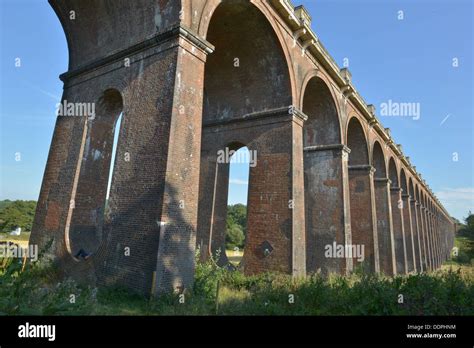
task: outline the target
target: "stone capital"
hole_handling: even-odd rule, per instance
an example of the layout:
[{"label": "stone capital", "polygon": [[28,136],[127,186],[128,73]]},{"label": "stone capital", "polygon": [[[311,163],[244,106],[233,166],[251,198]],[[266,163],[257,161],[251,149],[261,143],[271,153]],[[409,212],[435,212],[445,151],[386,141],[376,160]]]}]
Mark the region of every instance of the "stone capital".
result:
[{"label": "stone capital", "polygon": [[391,192],[395,193],[399,192],[403,192],[403,189],[400,187],[391,187],[390,190]]},{"label": "stone capital", "polygon": [[376,171],[374,167],[370,165],[348,165],[348,169],[351,171],[366,171],[368,174],[373,175],[373,173]]},{"label": "stone capital", "polygon": [[374,182],[376,182],[388,184],[390,185],[393,182],[387,177],[375,177],[374,180]]},{"label": "stone capital", "polygon": [[331,144],[327,145],[319,145],[303,147],[305,152],[316,151],[331,151],[335,150],[336,151],[340,151],[349,154],[351,151],[346,145],[342,144]]}]

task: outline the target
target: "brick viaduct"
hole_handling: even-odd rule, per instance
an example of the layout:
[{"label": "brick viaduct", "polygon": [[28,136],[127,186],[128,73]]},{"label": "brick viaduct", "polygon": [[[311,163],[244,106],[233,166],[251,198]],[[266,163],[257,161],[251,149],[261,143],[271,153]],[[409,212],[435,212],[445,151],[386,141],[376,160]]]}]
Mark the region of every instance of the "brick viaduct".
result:
[{"label": "brick viaduct", "polygon": [[[289,0],[96,0],[49,0],[65,31],[69,52],[69,70],[60,76],[64,84],[63,101],[70,103],[95,103],[95,115],[58,116],[39,198],[31,241],[41,247],[53,241],[49,252],[68,276],[93,284],[125,286],[145,294],[184,289],[193,283],[195,247],[200,245],[203,257],[223,246],[229,173],[229,164],[217,162],[218,149],[247,147],[258,152],[258,164],[250,169],[248,199],[248,227],[244,262],[246,274],[274,271],[300,276],[318,271],[346,274],[357,266],[355,258],[325,258],[325,245],[365,245],[365,269],[390,275],[435,270],[449,257],[454,237],[454,223],[415,168],[376,117],[374,106],[367,105],[352,85],[349,70],[339,68],[310,28],[311,17],[302,6],[294,8]],[[115,124],[122,114],[109,201],[110,214],[104,214]],[[78,260],[73,256],[81,247],[94,253],[88,260]]]}]

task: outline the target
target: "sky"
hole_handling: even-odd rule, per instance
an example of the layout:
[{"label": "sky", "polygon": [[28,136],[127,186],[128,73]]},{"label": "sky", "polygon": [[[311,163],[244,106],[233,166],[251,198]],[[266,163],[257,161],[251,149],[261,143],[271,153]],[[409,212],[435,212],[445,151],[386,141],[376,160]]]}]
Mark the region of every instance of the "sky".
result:
[{"label": "sky", "polygon": [[[473,115],[473,6],[471,0],[359,0],[293,0],[294,5],[304,4],[312,16],[312,28],[340,67],[348,65],[354,85],[367,103],[376,105],[379,119],[385,127],[389,127],[396,143],[402,143],[404,151],[451,215],[461,220],[474,208]],[[60,101],[63,86],[57,75],[67,71],[68,57],[66,40],[58,19],[46,0],[0,0],[0,9],[0,199],[37,199],[54,128],[56,104]],[[229,204],[247,202],[248,165],[234,164],[231,169]],[[380,116],[381,105],[390,101],[402,103],[419,103],[420,118]]]}]

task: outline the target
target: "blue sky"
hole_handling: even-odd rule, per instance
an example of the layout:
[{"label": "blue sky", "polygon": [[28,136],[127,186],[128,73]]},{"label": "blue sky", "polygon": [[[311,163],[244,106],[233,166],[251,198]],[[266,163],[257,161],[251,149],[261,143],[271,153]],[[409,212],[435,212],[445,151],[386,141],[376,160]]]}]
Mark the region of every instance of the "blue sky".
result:
[{"label": "blue sky", "polygon": [[[380,104],[391,100],[397,102],[415,102],[421,104],[421,116],[419,120],[406,117],[378,116],[385,127],[389,127],[396,142],[403,144],[403,149],[451,214],[461,220],[469,210],[474,211],[473,114],[473,6],[470,0],[409,0],[405,1],[385,0],[330,0],[322,1],[314,0],[294,1],[295,5],[304,4],[312,16],[312,27],[340,67],[347,57],[354,84],[367,103],[375,105],[380,112]],[[62,94],[62,84],[57,75],[67,70],[68,55],[66,41],[59,22],[46,0],[1,0],[0,5],[0,57],[1,61],[0,124],[0,199],[37,199],[46,162],[55,120],[55,108]],[[248,171],[245,166],[239,165],[231,171],[229,203],[246,202],[246,186]],[[16,58],[20,58],[21,67],[15,67]],[[453,153],[457,153],[459,161],[453,161]],[[458,67],[452,67],[455,57],[458,61]],[[402,10],[403,20],[398,19]]]}]

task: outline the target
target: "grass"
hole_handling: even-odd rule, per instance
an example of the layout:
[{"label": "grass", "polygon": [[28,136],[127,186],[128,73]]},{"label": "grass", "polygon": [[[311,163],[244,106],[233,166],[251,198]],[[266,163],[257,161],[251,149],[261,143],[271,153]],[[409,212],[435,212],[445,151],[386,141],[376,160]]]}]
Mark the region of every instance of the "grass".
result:
[{"label": "grass", "polygon": [[243,257],[244,252],[240,250],[238,251],[230,250],[226,250],[226,255],[229,261],[232,265],[237,266],[239,265]]},{"label": "grass", "polygon": [[28,245],[29,240],[31,232],[23,232],[18,236],[11,235],[8,233],[0,233],[0,242],[6,242],[10,241],[20,245],[22,247],[27,247]]},{"label": "grass", "polygon": [[[170,295],[151,300],[119,288],[103,288],[99,290],[89,287],[80,286],[71,280],[60,280],[59,273],[53,266],[39,263],[20,273],[20,264],[14,260],[5,268],[0,276],[0,313],[6,315],[34,315],[38,314],[65,315],[270,315],[474,315],[474,274],[472,268],[465,266],[457,269],[452,265],[433,273],[388,278],[380,275],[356,274],[347,277],[335,275],[325,278],[318,274],[304,279],[296,280],[287,275],[266,273],[256,276],[245,276],[241,273],[224,270],[210,263],[198,264],[194,289],[185,294],[185,304],[180,303],[177,295]],[[70,302],[71,293],[75,295],[75,303]],[[400,293],[404,298],[403,304],[398,301]]]},{"label": "grass", "polygon": [[[185,302],[181,303],[177,294],[170,294],[152,300],[120,288],[95,288],[82,286],[69,279],[62,279],[60,270],[40,256],[40,260],[25,267],[16,259],[0,259],[0,315],[190,315],[474,315],[474,268],[463,254],[470,255],[472,245],[461,239],[457,241],[460,249],[459,256],[448,262],[439,270],[431,273],[404,275],[391,278],[375,274],[365,274],[359,270],[348,276],[330,275],[327,279],[318,273],[299,280],[283,274],[267,273],[254,276],[245,276],[240,272],[218,267],[212,260],[197,264],[194,287],[185,293]],[[70,301],[73,294],[75,301]],[[401,294],[404,301],[399,301]]]}]

